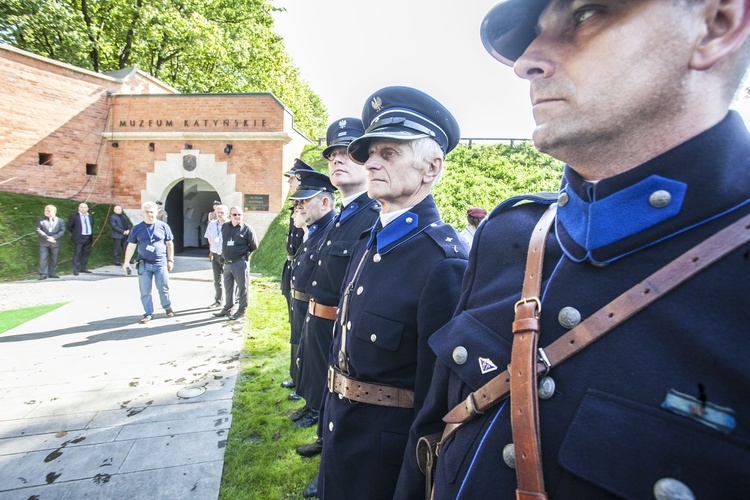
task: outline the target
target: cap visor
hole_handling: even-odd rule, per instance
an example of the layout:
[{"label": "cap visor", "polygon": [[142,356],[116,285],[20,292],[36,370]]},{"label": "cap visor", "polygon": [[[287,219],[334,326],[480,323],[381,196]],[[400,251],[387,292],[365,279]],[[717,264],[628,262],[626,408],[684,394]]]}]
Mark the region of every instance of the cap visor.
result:
[{"label": "cap visor", "polygon": [[430,135],[410,129],[402,127],[390,127],[386,126],[369,132],[353,141],[349,146],[348,150],[349,156],[359,163],[362,164],[366,162],[369,156],[369,145],[372,140],[377,139],[412,140],[431,137]]},{"label": "cap visor", "polygon": [[322,192],[324,190],[301,189],[292,194],[289,199],[298,200],[306,200],[311,198]]}]

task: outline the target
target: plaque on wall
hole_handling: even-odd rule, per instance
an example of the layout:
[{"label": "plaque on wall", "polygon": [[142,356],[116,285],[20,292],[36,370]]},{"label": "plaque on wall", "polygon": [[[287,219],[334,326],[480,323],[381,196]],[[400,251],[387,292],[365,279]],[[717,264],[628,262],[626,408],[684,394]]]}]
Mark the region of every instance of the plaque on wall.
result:
[{"label": "plaque on wall", "polygon": [[255,194],[244,194],[244,211],[269,211],[269,195]]},{"label": "plaque on wall", "polygon": [[197,165],[197,160],[195,155],[187,155],[183,156],[183,168],[187,171],[194,171]]}]

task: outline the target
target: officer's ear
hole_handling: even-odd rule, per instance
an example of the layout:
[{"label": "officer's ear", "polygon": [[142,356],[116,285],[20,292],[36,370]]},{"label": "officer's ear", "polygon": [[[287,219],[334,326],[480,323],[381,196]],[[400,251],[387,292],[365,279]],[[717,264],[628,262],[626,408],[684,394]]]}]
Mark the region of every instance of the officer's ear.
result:
[{"label": "officer's ear", "polygon": [[697,70],[708,70],[740,48],[740,47],[750,31],[750,0],[706,0],[696,7],[701,16],[704,31],[703,36],[694,50],[690,63],[691,68]]},{"label": "officer's ear", "polygon": [[423,175],[423,183],[428,184],[432,183],[438,178],[443,167],[443,157],[435,157],[429,162],[424,170]]}]

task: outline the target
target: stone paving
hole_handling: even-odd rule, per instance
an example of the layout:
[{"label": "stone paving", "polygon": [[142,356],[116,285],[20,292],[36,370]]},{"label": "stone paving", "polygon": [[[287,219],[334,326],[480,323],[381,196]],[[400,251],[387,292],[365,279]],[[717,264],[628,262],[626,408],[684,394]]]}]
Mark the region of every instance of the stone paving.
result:
[{"label": "stone paving", "polygon": [[239,357],[244,342],[243,324],[214,318],[207,306],[213,301],[210,265],[206,258],[178,256],[169,283],[175,317],[167,319],[160,307],[149,325],[137,324],[142,315],[136,277],[124,277],[120,268],[111,266],[95,270],[94,274],[0,284],[0,310],[69,301],[66,305],[0,335],[0,499],[69,499],[90,498],[113,499],[217,499],[219,490]]}]

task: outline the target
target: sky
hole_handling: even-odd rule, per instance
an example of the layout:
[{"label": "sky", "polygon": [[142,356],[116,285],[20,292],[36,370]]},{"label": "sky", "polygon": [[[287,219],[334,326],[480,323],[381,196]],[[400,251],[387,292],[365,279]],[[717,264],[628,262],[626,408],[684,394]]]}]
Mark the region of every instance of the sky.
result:
[{"label": "sky", "polygon": [[[429,94],[449,109],[460,125],[462,138],[530,138],[534,128],[527,82],[517,77],[510,68],[496,61],[484,49],[478,33],[481,21],[497,0],[271,0],[274,6],[287,9],[274,15],[277,34],[284,38],[285,46],[302,75],[327,108],[331,121],[348,116],[360,117],[366,99],[380,88],[393,85],[411,86]],[[742,99],[733,106],[741,112],[746,123],[750,126],[750,99]]]}]

